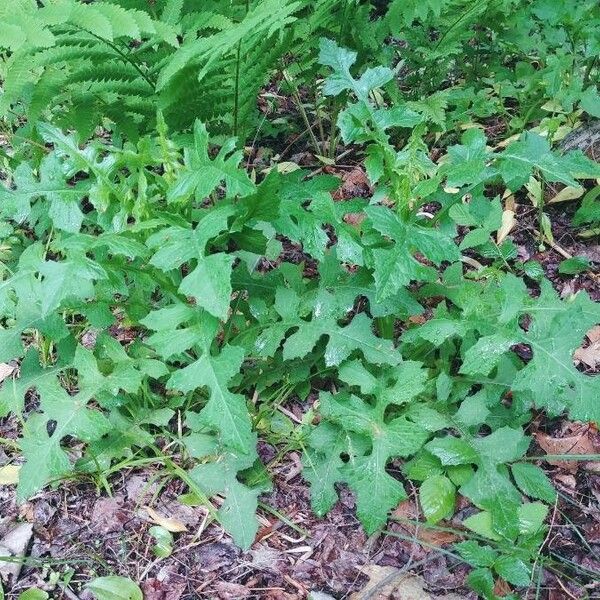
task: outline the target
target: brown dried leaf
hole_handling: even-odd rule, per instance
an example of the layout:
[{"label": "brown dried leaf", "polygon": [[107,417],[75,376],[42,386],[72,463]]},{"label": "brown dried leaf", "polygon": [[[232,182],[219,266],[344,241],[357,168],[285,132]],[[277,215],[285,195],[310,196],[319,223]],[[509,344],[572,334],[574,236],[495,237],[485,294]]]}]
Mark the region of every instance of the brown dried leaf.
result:
[{"label": "brown dried leaf", "polygon": [[464,596],[449,594],[440,596],[431,594],[425,591],[425,582],[423,578],[390,566],[366,565],[360,569],[369,577],[369,581],[363,589],[350,595],[350,600],[402,600],[467,600]]},{"label": "brown dried leaf", "polygon": [[494,590],[495,594],[501,597],[510,594],[512,591],[508,583],[502,578],[498,578],[495,583]]},{"label": "brown dried leaf", "polygon": [[[428,546],[442,546],[454,542],[460,538],[452,532],[442,531],[428,527],[424,522],[417,525],[407,521],[415,521],[419,519],[419,511],[413,500],[408,499],[397,506],[392,515],[398,519],[397,523],[409,536],[414,537],[416,542],[420,541],[429,545],[427,546],[422,546],[424,552],[430,552],[435,551],[435,549]],[[445,522],[440,522],[438,526],[443,527]]]},{"label": "brown dried leaf", "polygon": [[363,169],[359,167],[356,167],[350,171],[345,171],[342,175],[342,184],[339,189],[334,192],[333,197],[336,200],[341,200],[349,198],[364,196],[368,194],[370,189],[370,185],[367,177]]},{"label": "brown dried leaf", "polygon": [[141,586],[144,596],[144,600],[179,600],[186,589],[186,584],[183,582],[172,582],[168,577],[165,581],[160,581],[155,578],[151,578],[144,581]]},{"label": "brown dried leaf", "polygon": [[593,369],[600,365],[600,340],[595,342],[584,348],[579,348],[575,351],[574,355],[574,359],[584,364]]},{"label": "brown dried leaf", "polygon": [[235,600],[247,598],[251,595],[251,591],[246,587],[240,584],[222,581],[218,581],[213,585],[218,594],[218,598],[222,600]]},{"label": "brown dried leaf", "polygon": [[600,325],[594,327],[589,331],[587,332],[586,336],[590,342],[590,343],[594,343],[600,341]]},{"label": "brown dried leaf", "polygon": [[[597,438],[597,430],[590,424],[576,423],[572,423],[567,426],[564,437],[553,437],[544,433],[538,432],[534,434],[538,444],[547,454],[556,455],[583,455],[598,454],[600,451],[600,444]],[[584,461],[570,460],[566,461],[556,460],[549,460],[548,462],[553,465],[558,466],[570,472],[576,472],[578,468]]]},{"label": "brown dried leaf", "polygon": [[577,187],[567,186],[562,189],[547,202],[551,203],[555,203],[573,200],[581,197],[585,191],[584,187]]},{"label": "brown dried leaf", "polygon": [[587,332],[586,337],[589,343],[586,347],[581,347],[576,350],[574,354],[574,359],[584,364],[593,369],[600,365],[600,326],[596,326]]},{"label": "brown dried leaf", "polygon": [[6,582],[11,579],[13,584],[18,579],[23,562],[22,560],[14,560],[16,558],[20,559],[25,556],[25,553],[33,534],[33,525],[30,523],[13,523],[12,526],[4,536],[0,540],[0,556],[9,557],[14,558],[11,560],[0,560],[0,580]]}]

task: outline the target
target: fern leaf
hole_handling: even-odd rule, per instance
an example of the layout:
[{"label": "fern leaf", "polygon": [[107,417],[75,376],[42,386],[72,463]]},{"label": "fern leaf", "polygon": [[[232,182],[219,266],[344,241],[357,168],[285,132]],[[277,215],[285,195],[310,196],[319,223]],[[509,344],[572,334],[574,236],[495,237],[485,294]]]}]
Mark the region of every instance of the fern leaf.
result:
[{"label": "fern leaf", "polygon": [[141,36],[140,28],[136,19],[133,15],[131,11],[128,11],[117,5],[102,3],[97,3],[94,8],[103,15],[110,23],[114,37],[126,36],[138,40]]},{"label": "fern leaf", "polygon": [[86,5],[77,3],[73,3],[69,20],[69,22],[101,38],[112,41],[114,36],[113,29],[110,21],[101,11],[90,5]]}]

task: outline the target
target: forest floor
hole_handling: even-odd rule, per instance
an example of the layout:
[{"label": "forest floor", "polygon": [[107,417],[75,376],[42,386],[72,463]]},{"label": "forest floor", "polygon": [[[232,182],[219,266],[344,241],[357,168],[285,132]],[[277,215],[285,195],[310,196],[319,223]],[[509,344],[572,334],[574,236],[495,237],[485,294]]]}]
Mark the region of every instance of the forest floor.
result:
[{"label": "forest floor", "polygon": [[[8,470],[0,471],[0,551],[26,559],[21,569],[18,562],[0,562],[0,574],[12,581],[12,587],[5,584],[6,597],[11,599],[32,586],[47,590],[52,597],[84,600],[91,597],[81,586],[95,575],[125,574],[141,585],[146,600],[183,600],[192,598],[290,600],[307,598],[324,599],[410,598],[455,600],[476,598],[464,587],[468,568],[447,550],[458,537],[450,530],[461,522],[461,504],[446,531],[413,525],[420,515],[414,491],[409,499],[398,506],[386,530],[367,538],[354,513],[354,496],[341,488],[341,500],[328,516],[316,519],[310,508],[308,487],[301,475],[300,456],[294,452],[280,455],[279,449],[263,442],[259,452],[272,477],[274,491],[262,497],[259,534],[250,551],[241,552],[215,523],[210,523],[205,508],[185,506],[177,498],[187,490],[181,481],[165,473],[160,464],[123,469],[108,479],[110,491],[83,480],[66,481],[18,506]],[[524,598],[569,599],[600,598],[600,583],[593,575],[600,572],[600,462],[581,460],[554,462],[540,461],[560,493],[551,515],[549,532],[541,552],[562,560],[564,574],[548,573],[538,590],[534,586]],[[518,247],[520,260],[538,260],[562,297],[584,289],[596,301],[600,301],[600,239],[581,239],[570,225],[577,201],[548,205],[555,242],[541,249],[536,230],[536,210],[525,204],[519,207],[516,226],[510,234]],[[535,440],[529,454],[600,454],[600,433],[589,424],[546,419],[540,412],[528,432]],[[367,195],[369,191],[362,165],[347,160],[344,166],[315,167],[342,177],[340,196]],[[593,329],[575,359],[589,375],[600,371],[600,327]],[[0,465],[19,465],[12,441],[18,437],[18,422],[13,417],[0,422]],[[159,559],[154,555],[148,528],[157,523],[177,530],[171,556]],[[568,256],[586,256],[597,270],[569,276],[559,274],[557,265]],[[280,408],[289,417],[299,422],[309,406],[292,398]],[[309,166],[312,158],[305,153],[290,156],[290,161]],[[0,381],[10,375],[13,367],[0,364]]]}]

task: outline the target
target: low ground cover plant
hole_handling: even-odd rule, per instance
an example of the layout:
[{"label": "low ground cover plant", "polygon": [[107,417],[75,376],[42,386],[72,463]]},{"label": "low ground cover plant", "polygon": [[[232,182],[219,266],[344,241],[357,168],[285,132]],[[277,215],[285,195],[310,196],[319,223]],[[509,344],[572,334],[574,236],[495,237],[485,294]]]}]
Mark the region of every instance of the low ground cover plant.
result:
[{"label": "low ground cover plant", "polygon": [[[93,2],[24,0],[0,9],[4,185],[0,191],[0,362],[18,364],[18,374],[0,386],[0,416],[14,415],[23,425],[19,446],[23,459],[17,494],[23,500],[66,477],[91,477],[106,487],[113,466],[157,457],[190,487],[188,501],[204,505],[238,545],[248,548],[256,538],[258,499],[272,484],[257,454],[257,439],[299,451],[315,514],[324,516],[338,500],[339,485],[346,485],[356,496],[356,513],[368,534],[385,528],[391,510],[407,497],[407,481],[416,487],[424,519],[432,526],[454,515],[459,495],[473,508],[463,522],[465,538],[451,550],[472,567],[469,584],[484,598],[496,598],[498,577],[517,590],[536,585],[551,562],[540,553],[557,493],[541,466],[528,456],[530,421],[538,414],[596,423],[600,420],[600,380],[577,370],[572,357],[589,330],[600,323],[600,307],[584,291],[560,298],[536,261],[522,261],[509,234],[515,220],[515,202],[535,204],[539,243],[554,243],[545,203],[552,187],[575,190],[581,200],[573,223],[592,232],[598,221],[599,165],[579,149],[562,151],[557,143],[571,131],[600,114],[597,85],[599,8],[595,2],[534,1],[320,2],[212,2],[201,8],[182,0]],[[371,191],[363,197],[339,198],[340,178],[327,172],[342,151],[362,160]],[[276,155],[289,134],[305,139],[318,167],[304,168]],[[308,407],[300,425],[281,415],[277,408],[294,396]],[[251,155],[257,145],[274,148],[272,159],[256,168]],[[291,114],[277,115],[277,101],[290,98]]]}]

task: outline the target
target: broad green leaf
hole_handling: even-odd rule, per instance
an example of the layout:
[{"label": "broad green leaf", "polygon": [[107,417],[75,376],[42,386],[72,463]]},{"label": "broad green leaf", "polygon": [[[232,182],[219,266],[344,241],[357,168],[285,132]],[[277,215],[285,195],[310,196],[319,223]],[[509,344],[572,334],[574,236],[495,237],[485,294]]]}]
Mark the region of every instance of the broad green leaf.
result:
[{"label": "broad green leaf", "polygon": [[590,269],[591,265],[590,260],[586,257],[576,256],[565,260],[560,263],[558,271],[562,274],[567,275],[572,275],[580,273]]},{"label": "broad green leaf", "polygon": [[194,126],[194,147],[186,148],[185,159],[185,167],[174,184],[169,190],[167,196],[168,203],[185,200],[193,194],[200,200],[210,195],[222,181],[230,196],[245,196],[254,192],[255,186],[249,178],[245,170],[238,167],[243,157],[242,150],[235,150],[235,140],[229,140],[223,145],[215,158],[211,159],[209,155],[209,136],[205,125],[197,120]]},{"label": "broad green leaf", "polygon": [[195,269],[183,279],[179,288],[180,292],[195,299],[198,304],[214,316],[222,320],[227,319],[232,291],[231,275],[234,257],[223,253],[218,253],[199,260]]},{"label": "broad green leaf", "polygon": [[78,346],[74,366],[80,369],[81,389],[76,395],[70,396],[60,384],[58,378],[43,378],[36,381],[36,387],[40,397],[40,411],[29,418],[25,425],[20,445],[26,461],[21,470],[21,475],[16,495],[22,499],[26,499],[45,485],[49,480],[63,476],[71,470],[72,466],[67,454],[61,443],[66,436],[73,436],[88,443],[100,438],[112,428],[105,416],[97,410],[89,408],[88,404],[94,394],[106,383],[100,382],[93,385],[83,379],[83,372],[85,361],[85,351]]},{"label": "broad green leaf", "polygon": [[539,502],[523,503],[519,508],[518,512],[519,522],[519,529],[521,534],[527,536],[531,536],[536,534],[542,530],[544,526],[544,522],[547,516],[549,507]]},{"label": "broad green leaf", "polygon": [[522,560],[513,556],[501,556],[494,562],[494,569],[500,576],[512,585],[523,587],[528,586],[531,582],[531,568]]},{"label": "broad green leaf", "polygon": [[85,588],[91,591],[94,596],[97,600],[143,600],[143,595],[138,585],[128,578],[119,576],[108,576],[104,577],[99,577],[86,584]]},{"label": "broad green leaf", "polygon": [[38,181],[29,167],[23,162],[15,172],[16,190],[8,192],[0,189],[0,196],[3,200],[2,212],[17,221],[28,220],[32,219],[31,204],[36,198],[43,198],[49,203],[48,214],[55,228],[69,232],[75,233],[79,231],[84,219],[84,215],[80,207],[80,201],[88,192],[89,184],[84,181],[74,185],[70,185],[66,182],[66,178],[61,161],[55,153],[51,153],[41,161]]},{"label": "broad green leaf", "polygon": [[386,466],[390,458],[398,456],[405,457],[415,453],[422,447],[429,434],[425,429],[403,417],[398,417],[388,422],[384,419],[387,403],[380,399],[374,407],[353,395],[339,394],[335,397],[323,392],[320,397],[322,416],[347,431],[372,440],[372,449],[367,453],[350,448],[345,452],[352,452],[351,460],[339,468],[342,477],[357,495],[357,515],[368,532],[372,532],[385,523],[388,511],[407,497],[402,484],[386,472]]},{"label": "broad green leaf", "polygon": [[414,251],[417,250],[434,263],[438,265],[445,261],[452,262],[460,258],[460,253],[453,241],[435,229],[404,223],[388,208],[381,206],[370,206],[366,211],[373,228],[391,241],[393,246],[373,249],[374,276],[378,300],[385,299],[413,281],[430,280],[436,275],[434,271],[414,258]]},{"label": "broad green leaf", "polygon": [[467,581],[470,587],[484,598],[491,600],[495,600],[496,596],[494,593],[495,582],[491,571],[486,568],[479,568],[470,572],[467,578]]},{"label": "broad green leaf", "polygon": [[[18,600],[45,600],[49,598],[49,594],[45,591],[38,588],[30,588],[18,595]],[[3,591],[0,595],[0,597],[4,597]]]},{"label": "broad green leaf", "polygon": [[515,429],[507,427],[502,427],[484,437],[477,438],[473,441],[473,445],[482,459],[488,463],[495,464],[504,463],[516,460],[522,457],[525,453],[530,443],[530,438],[526,437],[520,429]]},{"label": "broad green leaf", "polygon": [[478,455],[474,448],[469,443],[462,439],[449,436],[447,437],[434,439],[426,445],[429,452],[430,452],[439,458],[443,465],[455,465],[475,463],[478,461]]},{"label": "broad green leaf", "polygon": [[357,59],[357,53],[340,47],[333,40],[321,39],[320,46],[319,63],[333,68],[333,73],[328,76],[323,87],[323,92],[327,95],[337,95],[346,90],[353,91],[359,100],[366,100],[370,91],[387,83],[393,78],[393,70],[382,66],[367,69],[357,81],[351,76],[350,69]]},{"label": "broad green leaf", "polygon": [[463,525],[472,531],[484,537],[494,541],[499,541],[503,538],[494,531],[492,524],[492,515],[486,511],[482,511],[469,517],[463,521]]},{"label": "broad green leaf", "polygon": [[577,182],[573,176],[572,164],[569,159],[551,151],[548,141],[537,134],[528,131],[522,135],[520,140],[511,143],[502,153],[498,155],[499,169],[504,181],[511,190],[515,191],[527,183],[531,174],[534,169],[539,170],[547,181],[564,183],[565,185],[577,187]]},{"label": "broad green leaf", "polygon": [[253,449],[253,439],[250,420],[244,396],[232,393],[228,388],[229,383],[233,376],[238,373],[244,357],[243,348],[232,346],[225,346],[219,355],[214,357],[206,354],[188,366],[173,373],[167,384],[169,388],[175,389],[185,393],[200,388],[207,387],[210,393],[207,404],[201,411],[201,422],[210,429],[219,433],[224,444],[242,453],[249,452]]},{"label": "broad green leaf", "polygon": [[556,497],[556,492],[552,484],[549,479],[541,468],[531,463],[516,463],[511,466],[512,473],[516,483],[523,493],[532,498],[543,500],[550,504],[554,504]]},{"label": "broad green leaf", "polygon": [[[204,462],[196,466],[190,471],[189,476],[208,497],[219,493],[225,497],[217,513],[219,522],[233,538],[236,544],[246,549],[250,547],[258,529],[258,522],[255,515],[258,502],[258,495],[264,490],[260,488],[252,488],[240,482],[238,478],[238,472],[251,467],[257,457],[254,449],[256,445],[256,436],[252,435],[250,441],[250,445],[240,453],[221,447],[216,443],[211,447],[205,445],[205,449],[194,455],[198,458],[203,458]],[[202,425],[203,419],[201,414],[192,426]]]},{"label": "broad green leaf", "polygon": [[473,540],[469,540],[455,544],[454,548],[466,562],[475,567],[491,567],[498,555],[496,551],[489,546],[479,544]]},{"label": "broad green leaf", "polygon": [[309,440],[309,445],[303,455],[303,477],[310,483],[311,499],[311,507],[318,516],[323,516],[331,510],[338,498],[335,484],[342,479],[340,469],[344,464],[341,458],[341,454],[346,451],[348,444],[348,435],[344,430],[324,421],[311,432]]},{"label": "broad green leaf", "polygon": [[449,516],[454,512],[455,498],[455,487],[449,479],[441,475],[434,475],[425,480],[421,485],[419,489],[419,501],[424,514],[428,522],[435,523]]},{"label": "broad green leaf", "polygon": [[542,284],[542,295],[536,304],[529,310],[533,319],[528,331],[522,337],[522,342],[530,345],[533,352],[533,358],[516,376],[513,387],[516,397],[527,397],[538,406],[544,408],[552,415],[560,414],[563,410],[568,410],[571,418],[586,421],[600,421],[600,407],[596,401],[600,393],[600,380],[580,373],[573,365],[573,353],[581,345],[584,335],[594,326],[600,322],[600,305],[591,301],[585,292],[581,292],[569,301],[560,302],[548,282]]}]

